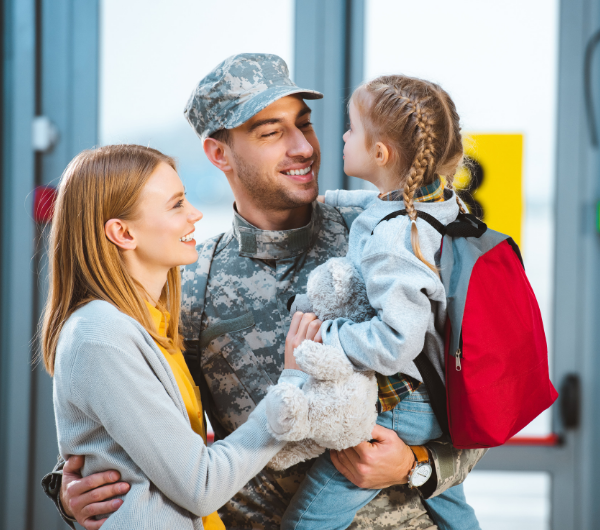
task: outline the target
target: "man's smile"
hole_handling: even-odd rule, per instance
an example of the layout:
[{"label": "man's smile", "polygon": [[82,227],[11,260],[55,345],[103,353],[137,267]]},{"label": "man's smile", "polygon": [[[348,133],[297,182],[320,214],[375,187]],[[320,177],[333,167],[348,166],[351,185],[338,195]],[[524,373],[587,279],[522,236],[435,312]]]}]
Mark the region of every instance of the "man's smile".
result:
[{"label": "man's smile", "polygon": [[314,175],[312,170],[313,162],[310,162],[307,166],[306,164],[280,171],[284,175],[291,178],[296,181],[303,182],[309,182],[313,179]]}]

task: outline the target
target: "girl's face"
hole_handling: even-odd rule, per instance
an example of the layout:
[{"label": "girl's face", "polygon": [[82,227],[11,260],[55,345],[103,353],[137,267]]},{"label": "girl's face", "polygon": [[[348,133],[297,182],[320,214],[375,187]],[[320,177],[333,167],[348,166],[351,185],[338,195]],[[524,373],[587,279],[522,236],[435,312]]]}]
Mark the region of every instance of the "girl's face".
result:
[{"label": "girl's face", "polygon": [[179,265],[191,264],[197,260],[196,242],[194,238],[194,224],[202,218],[202,214],[187,201],[183,184],[175,170],[165,163],[161,163],[151,175],[141,193],[135,219],[127,222],[129,231],[135,240],[135,260],[149,271],[163,271]]},{"label": "girl's face", "polygon": [[375,159],[372,154],[366,149],[365,132],[359,112],[352,99],[349,105],[349,111],[350,127],[343,136],[345,144],[343,151],[344,155],[344,170],[345,174],[366,180],[371,180],[376,169]]}]

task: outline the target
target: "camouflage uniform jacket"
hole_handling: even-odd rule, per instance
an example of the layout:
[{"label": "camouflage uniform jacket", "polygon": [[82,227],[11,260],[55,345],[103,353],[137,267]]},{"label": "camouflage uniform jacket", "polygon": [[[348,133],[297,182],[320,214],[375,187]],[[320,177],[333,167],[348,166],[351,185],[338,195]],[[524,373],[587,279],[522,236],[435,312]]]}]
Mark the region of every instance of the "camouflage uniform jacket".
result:
[{"label": "camouflage uniform jacket", "polygon": [[[346,255],[350,223],[363,211],[357,208],[336,208],[315,202],[310,223],[302,228],[286,231],[265,231],[255,228],[235,212],[232,230],[200,244],[198,262],[184,268],[182,276],[182,332],[186,342],[186,360],[201,390],[203,405],[218,439],[226,436],[246,421],[250,413],[265,395],[269,386],[277,382],[284,365],[285,339],[291,318],[287,309],[287,301],[293,294],[304,292],[309,272],[328,259]],[[282,514],[310,465],[309,461],[278,473],[265,468],[218,512],[229,530],[247,528],[278,530]],[[351,528],[387,529],[392,528],[417,529],[435,528],[425,512],[418,492],[403,486],[396,486],[382,491],[376,499],[358,513]],[[426,497],[436,495],[463,480],[483,454],[482,450],[458,451],[448,443],[429,443],[437,479],[429,480],[420,493]]]}]

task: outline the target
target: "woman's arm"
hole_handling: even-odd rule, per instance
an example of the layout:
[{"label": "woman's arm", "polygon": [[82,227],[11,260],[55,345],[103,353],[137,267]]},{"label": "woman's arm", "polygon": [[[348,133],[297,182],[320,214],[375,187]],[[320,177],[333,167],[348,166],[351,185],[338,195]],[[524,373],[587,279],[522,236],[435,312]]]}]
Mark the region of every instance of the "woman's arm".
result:
[{"label": "woman's arm", "polygon": [[325,194],[325,203],[331,206],[338,207],[358,207],[363,209],[367,208],[369,204],[378,198],[379,192],[368,190],[329,190]]},{"label": "woman's arm", "polygon": [[[88,342],[80,345],[71,375],[70,401],[105,428],[110,436],[118,443],[153,484],[157,486],[165,496],[197,516],[208,515],[223,505],[249,480],[284,446],[268,433],[264,405],[260,403],[246,423],[225,439],[207,448],[200,437],[193,432],[187,420],[178,409],[139,351],[126,351],[113,345]],[[291,383],[300,386],[304,378],[295,371],[286,379]],[[127,469],[119,469],[125,482],[132,479]]]}]

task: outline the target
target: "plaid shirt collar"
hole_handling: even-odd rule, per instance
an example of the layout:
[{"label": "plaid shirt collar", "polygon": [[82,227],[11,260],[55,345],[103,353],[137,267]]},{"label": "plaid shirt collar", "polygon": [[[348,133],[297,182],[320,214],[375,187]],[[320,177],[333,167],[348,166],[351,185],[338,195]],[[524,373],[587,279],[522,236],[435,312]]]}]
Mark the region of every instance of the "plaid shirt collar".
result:
[{"label": "plaid shirt collar", "polygon": [[[418,202],[441,202],[445,200],[444,187],[440,178],[438,177],[434,182],[417,190],[414,195],[414,200]],[[379,198],[384,201],[403,201],[403,190],[394,190],[381,195],[380,193]]]}]

